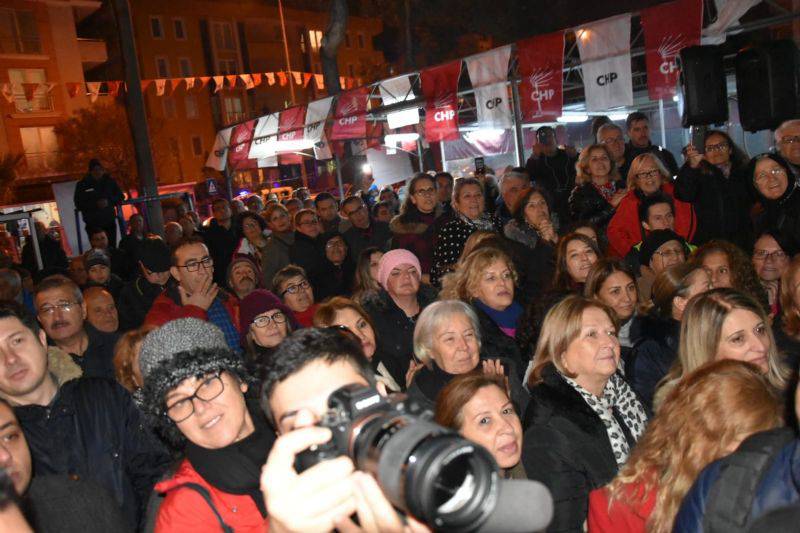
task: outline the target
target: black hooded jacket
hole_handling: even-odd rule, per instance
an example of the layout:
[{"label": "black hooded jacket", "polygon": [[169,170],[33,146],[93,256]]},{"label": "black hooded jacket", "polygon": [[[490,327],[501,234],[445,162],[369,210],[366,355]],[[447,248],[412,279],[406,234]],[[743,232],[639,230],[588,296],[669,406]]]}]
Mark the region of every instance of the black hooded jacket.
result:
[{"label": "black hooded jacket", "polygon": [[[758,233],[769,230],[774,232],[785,252],[791,256],[800,252],[800,192],[790,170],[787,177],[787,188],[779,198],[774,200],[768,200],[754,187],[754,193],[761,203],[763,210],[756,218],[756,229]],[[754,161],[748,168],[748,176],[754,176]],[[784,168],[789,168],[787,163]]]}]

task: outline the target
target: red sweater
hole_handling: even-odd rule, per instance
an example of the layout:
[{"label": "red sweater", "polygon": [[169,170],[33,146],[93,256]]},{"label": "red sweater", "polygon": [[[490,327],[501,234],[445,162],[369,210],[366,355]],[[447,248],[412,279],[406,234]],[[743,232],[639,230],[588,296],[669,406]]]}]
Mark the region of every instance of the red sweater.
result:
[{"label": "red sweater", "polygon": [[[160,326],[170,321],[180,318],[197,318],[206,321],[208,320],[207,311],[199,307],[192,305],[182,305],[178,303],[165,291],[160,294],[154,301],[150,309],[145,318],[144,324],[151,325]],[[223,300],[223,304],[229,315],[234,326],[239,330],[239,317],[238,300],[226,294]]]},{"label": "red sweater", "polygon": [[236,495],[223,492],[206,482],[196,471],[188,460],[184,459],[173,476],[169,479],[156,484],[155,491],[167,494],[159,509],[155,526],[155,533],[218,533],[221,529],[219,522],[206,500],[195,490],[188,488],[174,488],[180,485],[191,482],[198,484],[207,489],[216,508],[225,523],[238,533],[263,533],[268,531],[268,519],[262,516],[253,499],[248,495]]},{"label": "red sweater", "polygon": [[[638,215],[640,201],[635,191],[631,190],[627,193],[618,206],[607,228],[607,234],[609,245],[609,255],[620,258],[624,258],[634,245],[642,241],[643,237]],[[697,222],[693,207],[690,203],[683,202],[674,198],[672,183],[664,183],[661,188],[664,193],[673,199],[675,210],[675,232],[690,242],[693,237],[697,226]]]},{"label": "red sweater", "polygon": [[589,498],[589,507],[587,520],[589,533],[646,533],[646,523],[653,510],[657,494],[656,490],[651,491],[642,503],[632,506],[627,503],[628,499],[636,502],[641,495],[642,487],[639,483],[625,487],[623,498],[617,499],[609,510],[608,489],[604,487],[591,491]]}]

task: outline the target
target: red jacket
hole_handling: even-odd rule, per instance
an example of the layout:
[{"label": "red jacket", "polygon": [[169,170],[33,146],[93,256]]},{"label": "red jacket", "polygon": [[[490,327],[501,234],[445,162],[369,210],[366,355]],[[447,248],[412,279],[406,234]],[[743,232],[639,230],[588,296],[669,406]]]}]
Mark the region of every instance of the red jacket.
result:
[{"label": "red jacket", "polygon": [[155,533],[219,533],[221,527],[218,520],[207,502],[197,491],[190,488],[175,488],[187,483],[196,483],[207,489],[216,508],[225,523],[237,533],[263,533],[268,531],[268,519],[262,516],[253,499],[248,495],[236,495],[223,492],[211,485],[202,478],[187,459],[184,459],[172,477],[155,485],[155,490],[166,495],[159,509],[155,526]]},{"label": "red jacket", "polygon": [[646,533],[646,523],[653,510],[658,492],[652,489],[642,503],[631,506],[627,502],[631,501],[638,502],[642,488],[640,483],[625,486],[623,497],[616,500],[609,509],[608,489],[604,487],[591,491],[589,498],[589,507],[587,521],[589,533]]},{"label": "red jacket", "polygon": [[[607,228],[607,234],[609,245],[609,255],[621,258],[625,257],[634,245],[642,241],[643,237],[639,220],[638,212],[640,201],[634,189],[627,193],[618,206]],[[663,183],[662,191],[673,199],[675,210],[675,232],[689,241],[693,238],[697,225],[697,219],[691,204],[674,198],[672,183]]]},{"label": "red jacket", "polygon": [[[208,320],[207,311],[199,307],[192,305],[180,305],[180,298],[177,294],[177,289],[173,287],[168,289],[160,294],[154,301],[150,309],[145,318],[144,325],[151,325],[160,326],[172,320],[180,318],[197,318],[206,321]],[[218,297],[223,299],[223,304],[229,315],[234,326],[239,330],[239,315],[238,300],[221,291]]]}]

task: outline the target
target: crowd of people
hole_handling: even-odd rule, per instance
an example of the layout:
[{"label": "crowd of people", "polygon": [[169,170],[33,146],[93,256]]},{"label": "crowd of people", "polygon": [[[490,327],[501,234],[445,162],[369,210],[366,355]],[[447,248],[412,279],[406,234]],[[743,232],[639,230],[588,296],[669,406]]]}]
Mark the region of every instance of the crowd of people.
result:
[{"label": "crowd of people", "polygon": [[488,449],[504,478],[538,480],[551,491],[555,511],[548,532],[745,531],[749,528],[795,526],[800,510],[797,372],[800,347],[800,120],[788,121],[775,131],[775,151],[749,158],[724,131],[707,130],[702,146],[686,146],[681,160],[650,142],[647,115],[633,112],[623,128],[611,122],[595,124],[596,142],[579,151],[557,146],[553,129],[541,127],[528,165],[455,179],[446,172],[416,174],[396,188],[355,192],[343,198],[298,188],[282,202],[273,194],[233,200],[214,198],[206,221],[183,204],[165,206],[163,231],[155,232],[135,213],[118,243],[112,210],[120,195],[96,161],[76,192],[76,204],[83,212],[92,249],[69,260],[59,246],[60,232],[40,228],[41,269],[24,249],[20,265],[3,256],[0,271],[0,479],[7,499],[0,522],[26,521],[35,531],[280,532],[323,531],[426,531],[434,527],[397,511],[373,478],[343,455],[298,472],[295,455],[329,440],[332,432],[317,425],[328,412],[328,395],[346,385],[374,386],[384,395],[401,393],[433,413],[435,422]]}]

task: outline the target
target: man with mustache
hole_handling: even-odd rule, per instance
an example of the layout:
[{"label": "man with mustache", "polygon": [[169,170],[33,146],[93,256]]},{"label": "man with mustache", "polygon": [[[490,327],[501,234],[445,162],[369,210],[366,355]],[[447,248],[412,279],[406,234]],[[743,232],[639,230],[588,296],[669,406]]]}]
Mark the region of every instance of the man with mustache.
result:
[{"label": "man with mustache", "polygon": [[240,255],[233,258],[229,267],[227,279],[228,285],[240,301],[255,290],[260,287],[259,280],[258,270],[254,262],[248,256]]},{"label": "man with mustache", "polygon": [[34,302],[38,319],[47,336],[54,345],[70,356],[81,368],[85,377],[102,377],[114,379],[113,355],[118,334],[101,332],[86,321],[87,315],[87,307],[79,287],[70,279],[62,275],[53,275],[40,282],[34,295]]}]

